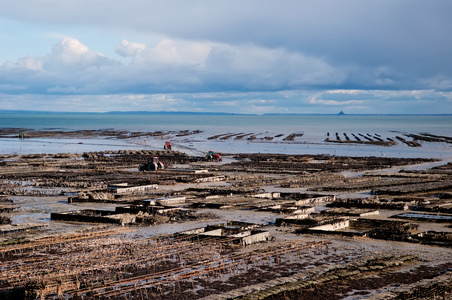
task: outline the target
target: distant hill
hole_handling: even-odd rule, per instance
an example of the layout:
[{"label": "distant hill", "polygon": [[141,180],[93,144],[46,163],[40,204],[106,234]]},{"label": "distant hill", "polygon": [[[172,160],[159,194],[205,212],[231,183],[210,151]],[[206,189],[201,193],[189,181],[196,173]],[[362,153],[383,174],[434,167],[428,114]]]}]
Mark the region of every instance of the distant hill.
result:
[{"label": "distant hill", "polygon": [[104,113],[105,114],[134,114],[138,115],[145,114],[158,114],[162,115],[169,114],[175,115],[173,114],[188,115],[247,115],[245,114],[226,113],[220,112],[183,112],[163,111],[154,112],[150,111],[113,111]]},{"label": "distant hill", "polygon": [[4,110],[0,109],[0,113],[11,114],[84,114],[115,115],[173,115],[251,115],[249,114],[223,113],[224,112],[184,112],[162,111],[121,111],[99,112],[68,112],[46,111],[42,111],[20,110]]}]

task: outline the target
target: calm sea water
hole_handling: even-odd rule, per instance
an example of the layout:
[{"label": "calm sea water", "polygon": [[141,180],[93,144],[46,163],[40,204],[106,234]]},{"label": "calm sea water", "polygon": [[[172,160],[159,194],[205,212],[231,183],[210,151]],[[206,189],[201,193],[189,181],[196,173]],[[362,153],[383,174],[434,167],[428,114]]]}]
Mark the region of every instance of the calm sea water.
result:
[{"label": "calm sea water", "polygon": [[[405,157],[427,157],[452,158],[452,144],[423,142],[422,147],[409,147],[402,143],[391,147],[356,144],[342,144],[328,143],[324,141],[328,132],[332,136],[335,132],[344,133],[380,134],[382,138],[393,138],[404,133],[427,133],[452,137],[452,115],[283,115],[264,115],[158,114],[88,114],[22,113],[18,114],[0,113],[0,128],[20,128],[24,129],[69,131],[78,130],[99,130],[106,129],[134,131],[163,131],[202,130],[200,134],[180,138],[172,136],[173,145],[179,150],[200,154],[209,150],[233,153],[249,152],[307,154],[322,154],[360,156],[375,156],[379,155]],[[133,149],[145,147],[160,150],[163,146],[162,141],[157,139],[123,140],[94,139],[90,140],[70,139],[27,139],[23,140],[4,138],[0,140],[0,153],[51,153],[97,151],[120,149]],[[257,140],[252,142],[245,140],[208,140],[211,135],[228,133],[250,133],[257,134],[261,137],[303,132],[303,136],[294,142],[283,142],[282,137],[268,142]]]},{"label": "calm sea water", "polygon": [[425,132],[436,134],[452,135],[452,116],[438,115],[333,115],[203,115],[181,114],[151,114],[147,115],[125,114],[116,115],[112,114],[20,114],[10,114],[0,113],[0,128],[22,128],[40,130],[62,130],[111,129],[141,131],[198,129],[203,130],[241,129],[251,130],[284,131],[324,132],[331,131],[354,131],[358,130],[375,132],[392,131],[406,131],[414,133]]}]

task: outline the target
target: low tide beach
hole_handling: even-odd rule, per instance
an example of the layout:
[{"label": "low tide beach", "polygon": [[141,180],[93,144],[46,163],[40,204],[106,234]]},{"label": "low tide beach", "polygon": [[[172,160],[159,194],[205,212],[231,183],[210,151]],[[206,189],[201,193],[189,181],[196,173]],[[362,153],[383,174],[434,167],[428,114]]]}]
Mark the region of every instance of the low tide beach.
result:
[{"label": "low tide beach", "polygon": [[[0,256],[0,299],[9,299],[364,299],[409,299],[442,297],[446,299],[452,295],[452,132],[448,117],[404,118],[370,117],[368,125],[361,116],[290,117],[287,121],[276,116],[215,116],[200,116],[198,122],[190,116],[165,116],[163,125],[148,116],[129,117],[101,116],[102,122],[89,115],[49,120],[37,115],[20,124],[20,117],[0,129]],[[211,150],[216,151],[217,156],[205,156]],[[171,149],[163,149],[167,142],[171,143]]]}]

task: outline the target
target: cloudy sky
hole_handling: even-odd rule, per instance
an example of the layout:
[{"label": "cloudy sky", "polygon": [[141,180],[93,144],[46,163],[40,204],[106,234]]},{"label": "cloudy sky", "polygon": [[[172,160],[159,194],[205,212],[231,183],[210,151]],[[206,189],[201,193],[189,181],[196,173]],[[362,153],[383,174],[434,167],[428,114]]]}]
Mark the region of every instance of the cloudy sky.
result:
[{"label": "cloudy sky", "polygon": [[95,112],[116,111],[181,111],[255,113],[337,113],[342,110],[347,113],[452,113],[452,0],[427,1],[423,0],[282,0],[232,0],[228,1],[206,0],[93,0],[0,0],[0,43],[0,109],[13,110],[22,109],[35,110]]}]

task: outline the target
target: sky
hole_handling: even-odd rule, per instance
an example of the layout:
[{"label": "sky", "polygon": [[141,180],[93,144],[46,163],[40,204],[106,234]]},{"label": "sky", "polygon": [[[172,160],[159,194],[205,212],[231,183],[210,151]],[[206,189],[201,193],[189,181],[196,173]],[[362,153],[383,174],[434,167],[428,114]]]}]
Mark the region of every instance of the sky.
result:
[{"label": "sky", "polygon": [[136,111],[175,111],[249,113],[255,114],[276,113],[337,113],[341,111],[352,114],[452,114],[452,1],[448,0],[315,0],[228,0],[158,0],[31,0],[11,1],[0,0],[0,110],[72,111],[79,112]]}]

